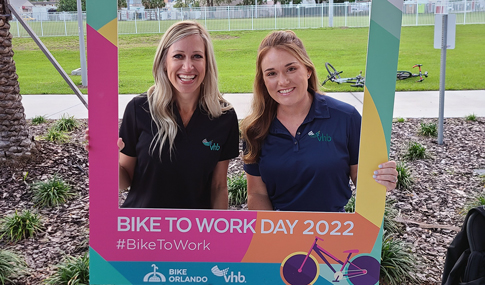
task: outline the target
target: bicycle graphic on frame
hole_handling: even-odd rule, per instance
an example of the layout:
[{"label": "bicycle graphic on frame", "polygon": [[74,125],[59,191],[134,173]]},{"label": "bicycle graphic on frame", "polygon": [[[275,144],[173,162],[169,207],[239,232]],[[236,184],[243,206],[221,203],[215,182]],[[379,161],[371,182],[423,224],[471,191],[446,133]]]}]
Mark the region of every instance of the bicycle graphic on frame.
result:
[{"label": "bicycle graphic on frame", "polygon": [[[351,259],[351,255],[359,253],[356,249],[343,251],[346,255],[344,262],[316,243],[318,240],[323,241],[320,237],[316,236],[312,245],[308,252],[296,252],[289,255],[283,260],[280,269],[280,274],[283,281],[288,285],[301,285],[314,284],[318,279],[320,272],[320,267],[319,263],[315,257],[311,255],[313,251],[320,257],[333,273],[333,277],[332,282],[336,283],[347,279],[350,284],[359,285],[373,285],[377,283],[379,279],[380,264],[376,259],[371,256],[365,255],[358,255]],[[335,267],[331,264],[328,257],[338,263]]]}]

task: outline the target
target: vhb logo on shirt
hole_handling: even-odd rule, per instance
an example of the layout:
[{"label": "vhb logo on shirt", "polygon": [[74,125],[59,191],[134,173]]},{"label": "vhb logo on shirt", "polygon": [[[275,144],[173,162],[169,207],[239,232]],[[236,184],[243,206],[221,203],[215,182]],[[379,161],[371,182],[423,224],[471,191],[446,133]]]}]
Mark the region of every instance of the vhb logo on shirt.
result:
[{"label": "vhb logo on shirt", "polygon": [[214,143],[213,145],[213,141],[207,141],[207,139],[205,139],[201,142],[206,146],[208,146],[211,150],[215,150],[216,151],[220,150],[220,147],[218,143]]},{"label": "vhb logo on shirt", "polygon": [[322,135],[319,130],[317,133],[313,133],[313,131],[311,131],[307,134],[312,138],[316,138],[320,141],[324,141],[329,142],[332,140],[331,136],[327,135],[329,134]]}]

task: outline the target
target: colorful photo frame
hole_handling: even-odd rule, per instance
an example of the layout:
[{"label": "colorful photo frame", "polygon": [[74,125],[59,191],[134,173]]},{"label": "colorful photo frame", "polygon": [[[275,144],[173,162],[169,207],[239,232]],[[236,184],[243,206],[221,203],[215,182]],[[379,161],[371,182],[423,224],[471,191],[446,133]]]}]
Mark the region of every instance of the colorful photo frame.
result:
[{"label": "colorful photo frame", "polygon": [[156,209],[121,209],[118,205],[118,150],[116,144],[118,136],[118,75],[117,0],[87,0],[88,75],[89,79],[90,179],[90,284],[137,284],[154,283],[217,284],[236,283],[259,284],[334,284],[335,279],[341,284],[378,284],[386,188],[375,182],[372,175],[377,165],[388,160],[400,36],[403,0],[374,0],[372,4],[369,35],[359,164],[356,213],[334,213]]}]

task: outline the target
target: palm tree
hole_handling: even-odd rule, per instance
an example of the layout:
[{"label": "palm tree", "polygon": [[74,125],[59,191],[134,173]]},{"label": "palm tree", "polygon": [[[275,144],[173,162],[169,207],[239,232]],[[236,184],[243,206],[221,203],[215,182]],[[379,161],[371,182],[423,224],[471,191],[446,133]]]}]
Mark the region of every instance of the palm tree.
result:
[{"label": "palm tree", "polygon": [[11,19],[9,5],[9,0],[0,0],[0,161],[10,160],[21,157],[30,156],[33,145],[29,132],[25,118],[24,108],[22,104],[15,64],[13,57],[14,53],[12,49],[12,44],[11,40],[13,36],[10,32],[10,27],[9,20]]}]

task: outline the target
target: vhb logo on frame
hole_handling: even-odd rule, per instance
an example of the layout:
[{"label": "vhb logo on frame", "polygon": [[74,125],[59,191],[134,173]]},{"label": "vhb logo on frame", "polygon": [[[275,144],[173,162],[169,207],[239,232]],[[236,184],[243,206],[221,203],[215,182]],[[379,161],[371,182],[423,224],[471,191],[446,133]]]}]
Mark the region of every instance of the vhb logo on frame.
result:
[{"label": "vhb logo on frame", "polygon": [[228,275],[229,268],[224,269],[220,270],[216,264],[211,270],[212,273],[216,276],[220,277],[224,277],[225,282],[228,283],[246,283],[246,280],[244,274],[243,276],[239,270],[237,273],[236,275],[232,270]]},{"label": "vhb logo on frame", "polygon": [[207,141],[207,139],[204,139],[202,142],[204,145],[209,147],[211,151],[212,150],[218,151],[219,149],[220,151],[220,147],[218,143],[214,143],[213,145],[213,141]]}]

